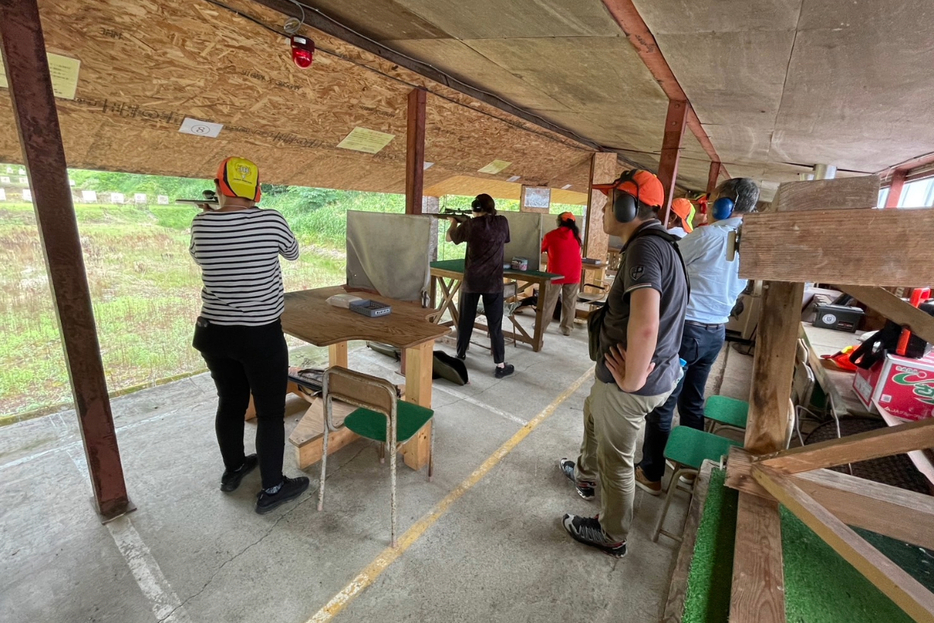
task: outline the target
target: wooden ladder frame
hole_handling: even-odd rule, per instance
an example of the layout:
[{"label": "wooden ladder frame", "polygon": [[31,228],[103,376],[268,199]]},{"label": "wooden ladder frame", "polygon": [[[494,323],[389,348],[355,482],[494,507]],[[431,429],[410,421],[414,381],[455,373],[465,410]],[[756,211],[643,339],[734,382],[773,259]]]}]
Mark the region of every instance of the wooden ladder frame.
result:
[{"label": "wooden ladder frame", "polygon": [[[934,623],[934,595],[850,528],[856,526],[920,546],[934,548],[934,498],[832,471],[825,468],[934,447],[934,418],[783,451],[797,337],[804,280],[840,284],[839,289],[930,342],[934,336],[934,319],[878,286],[896,283],[907,287],[934,284],[934,246],[928,242],[934,231],[934,210],[869,210],[877,204],[877,179],[783,183],[769,213],[746,215],[740,238],[741,277],[765,280],[756,348],[745,449],[732,449],[727,465],[727,486],[740,490],[735,546],[730,615],[730,623],[782,623],[786,621],[779,503],[785,506],[917,622]],[[855,239],[871,241],[877,248],[846,244]]]}]

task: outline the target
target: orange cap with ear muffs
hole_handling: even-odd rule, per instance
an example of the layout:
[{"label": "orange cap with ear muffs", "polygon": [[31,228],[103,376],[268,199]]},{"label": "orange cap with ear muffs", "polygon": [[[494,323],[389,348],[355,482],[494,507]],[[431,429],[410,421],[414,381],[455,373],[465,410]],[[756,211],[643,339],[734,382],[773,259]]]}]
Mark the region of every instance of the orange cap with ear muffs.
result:
[{"label": "orange cap with ear muffs", "polygon": [[256,164],[246,159],[237,157],[231,157],[224,160],[219,167],[216,179],[221,193],[226,196],[246,199],[258,202],[262,196],[259,179],[258,168]]}]

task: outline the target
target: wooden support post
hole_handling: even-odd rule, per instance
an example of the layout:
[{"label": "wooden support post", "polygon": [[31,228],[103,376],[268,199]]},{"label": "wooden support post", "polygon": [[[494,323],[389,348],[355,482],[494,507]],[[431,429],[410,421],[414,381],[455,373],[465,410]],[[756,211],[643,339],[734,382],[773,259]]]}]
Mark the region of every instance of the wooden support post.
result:
[{"label": "wooden support post", "polygon": [[891,183],[884,208],[898,208],[906,179],[906,175],[907,171],[903,169],[898,169],[893,172]]},{"label": "wooden support post", "polygon": [[[431,408],[432,393],[432,370],[434,339],[412,348],[406,349],[406,364],[405,368],[406,384],[405,400],[427,408]],[[403,446],[403,456],[406,465],[417,470],[428,464],[430,452],[430,432],[434,422],[429,422],[418,434]]]},{"label": "wooden support post", "polygon": [[348,342],[340,342],[340,343],[329,345],[329,367],[338,366],[348,368]]},{"label": "wooden support post", "polygon": [[780,516],[777,502],[740,492],[735,543],[730,612],[730,623],[785,623],[784,582]]},{"label": "wooden support post", "polygon": [[424,183],[425,131],[427,92],[423,89],[417,88],[411,91],[408,96],[406,169],[406,214],[421,214]]},{"label": "wooden support post", "polygon": [[717,187],[721,169],[721,163],[716,161],[711,161],[709,171],[706,191],[708,196],[712,196]]},{"label": "wooden support post", "polygon": [[753,368],[749,413],[745,439],[745,448],[753,453],[773,452],[785,447],[788,423],[788,414],[804,287],[803,283],[767,282],[763,286],[763,292]]},{"label": "wooden support post", "polygon": [[659,214],[663,226],[667,222],[676,182],[682,139],[684,132],[689,106],[685,100],[670,100],[666,119],[658,173],[659,178],[665,190],[665,201]]},{"label": "wooden support post", "polygon": [[853,297],[890,320],[908,328],[915,334],[930,343],[934,343],[934,317],[914,307],[897,296],[880,287],[842,285],[837,287],[847,294]]},{"label": "wooden support post", "polygon": [[617,155],[613,153],[605,153],[601,152],[593,154],[590,176],[590,191],[586,217],[586,225],[584,245],[584,257],[607,261],[608,237],[604,230],[604,212],[607,202],[607,197],[600,191],[593,190],[592,185],[611,183],[617,179]]},{"label": "wooden support post", "polygon": [[[761,465],[788,474],[799,473],[821,468],[826,468],[923,449],[934,448],[934,419],[927,419],[800,447],[756,458]],[[750,408],[750,421],[753,416]]]},{"label": "wooden support post", "polygon": [[38,8],[36,0],[0,0],[0,40],[13,109],[35,205],[35,210],[61,334],[97,510],[105,522],[133,509],[128,498],[100,351],[79,235],[68,179],[65,157]]},{"label": "wooden support post", "polygon": [[[753,475],[757,482],[767,490],[880,590],[917,622],[934,623],[934,595],[910,575],[891,561],[798,487],[790,478],[774,470],[756,464],[753,468]],[[741,529],[737,525],[737,535]],[[735,623],[731,615],[731,623]]]}]

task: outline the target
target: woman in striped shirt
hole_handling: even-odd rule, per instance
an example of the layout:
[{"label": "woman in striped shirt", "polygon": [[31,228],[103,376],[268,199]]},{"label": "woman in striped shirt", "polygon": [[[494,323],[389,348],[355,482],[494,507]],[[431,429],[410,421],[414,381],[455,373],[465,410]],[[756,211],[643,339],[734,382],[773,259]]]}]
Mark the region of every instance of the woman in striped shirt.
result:
[{"label": "woman in striped shirt", "polygon": [[[256,164],[241,158],[229,158],[221,164],[216,180],[218,204],[213,210],[206,204],[192,222],[190,252],[202,271],[202,310],[196,324],[193,346],[201,352],[214,380],[218,395],[215,430],[226,469],[221,480],[221,491],[234,492],[245,475],[259,465],[263,489],[257,494],[256,512],[264,513],[300,495],[309,485],[308,477],[286,478],[282,472],[284,445],[284,406],[287,387],[288,353],[280,321],[284,306],[284,294],[279,255],[293,261],[300,256],[297,241],[282,215],[274,210],[261,210],[257,206],[261,193]],[[257,454],[245,456],[243,443],[244,418],[252,392],[258,422],[255,443]]]}]

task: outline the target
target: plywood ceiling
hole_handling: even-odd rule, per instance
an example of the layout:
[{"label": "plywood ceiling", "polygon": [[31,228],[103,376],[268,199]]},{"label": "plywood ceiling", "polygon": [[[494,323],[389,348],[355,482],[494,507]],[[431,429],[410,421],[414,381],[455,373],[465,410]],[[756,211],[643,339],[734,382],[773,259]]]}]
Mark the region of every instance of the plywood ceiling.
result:
[{"label": "plywood ceiling", "polygon": [[[426,172],[425,187],[466,176],[500,182],[517,175],[520,183],[586,189],[590,148],[512,116],[318,32],[311,33],[320,49],[310,70],[300,70],[291,63],[287,40],[262,26],[203,0],[122,1],[116,0],[39,1],[48,50],[82,61],[75,101],[57,100],[68,162],[71,167],[212,178],[219,160],[234,153],[255,159],[266,182],[385,192],[405,192],[406,96],[415,85],[429,87],[426,129],[426,160],[435,163]],[[373,156],[336,147],[356,126],[396,135],[386,148]],[[8,94],[0,89],[0,161],[18,162],[21,157]],[[247,0],[228,0],[227,4],[271,27],[281,29],[282,15]],[[184,117],[225,124],[216,140],[178,132]],[[483,175],[477,171],[495,159],[512,163],[498,175]],[[415,21],[409,31],[422,35],[428,32]],[[566,198],[584,201],[585,194]]]},{"label": "plywood ceiling", "polygon": [[[818,163],[834,164],[845,172],[876,172],[934,150],[934,51],[929,34],[934,31],[934,4],[927,0],[908,0],[896,3],[861,0],[633,0],[697,113],[710,139],[732,175],[748,174],[763,182],[765,191]],[[657,167],[667,100],[600,0],[314,0],[310,4],[366,35],[532,111],[595,142],[622,150],[625,157],[651,168]],[[706,186],[706,155],[686,133],[680,182],[695,189]]]}]

